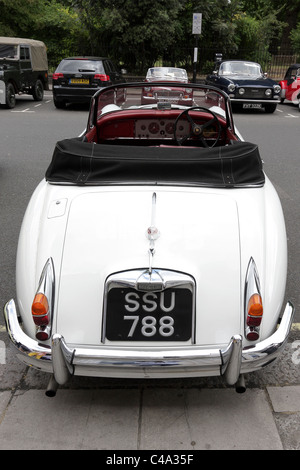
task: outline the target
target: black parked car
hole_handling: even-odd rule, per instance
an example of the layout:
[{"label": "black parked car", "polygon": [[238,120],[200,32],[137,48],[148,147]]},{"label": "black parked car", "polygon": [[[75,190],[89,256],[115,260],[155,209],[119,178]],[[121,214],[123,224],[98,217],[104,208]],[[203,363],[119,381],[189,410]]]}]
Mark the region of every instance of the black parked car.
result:
[{"label": "black parked car", "polygon": [[23,93],[33,96],[33,100],[40,101],[43,99],[45,89],[48,89],[48,64],[46,48],[45,44],[41,41],[23,38],[5,37],[0,37],[0,104],[10,109],[15,107],[16,101],[16,96]]},{"label": "black parked car", "polygon": [[62,60],[56,70],[52,78],[53,82],[53,95],[54,103],[57,108],[62,108],[67,103],[89,102],[91,98],[100,88],[115,84],[124,82],[122,75],[123,72],[119,71],[115,64],[109,58],[95,57],[70,57]]},{"label": "black parked car", "polygon": [[262,71],[261,66],[257,63],[249,61],[235,60],[223,60],[219,57],[216,61],[215,69],[212,74],[206,77],[206,84],[213,85],[226,92],[229,96],[233,105],[237,105],[243,108],[264,108],[266,112],[273,113],[276,109],[276,107],[280,100],[281,87],[273,80],[267,77]]}]

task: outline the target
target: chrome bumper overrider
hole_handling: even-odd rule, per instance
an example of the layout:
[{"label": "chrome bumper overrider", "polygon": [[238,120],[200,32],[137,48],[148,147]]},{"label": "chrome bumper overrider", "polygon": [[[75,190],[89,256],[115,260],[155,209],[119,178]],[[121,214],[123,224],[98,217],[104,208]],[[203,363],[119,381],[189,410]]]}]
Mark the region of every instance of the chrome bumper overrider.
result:
[{"label": "chrome bumper overrider", "polygon": [[42,345],[25,334],[20,325],[14,300],[10,300],[4,307],[4,314],[7,330],[11,341],[17,349],[17,355],[22,362],[47,372],[53,373],[57,383],[63,385],[71,375],[80,375],[110,377],[145,378],[180,377],[223,376],[229,385],[234,385],[241,374],[257,370],[267,365],[275,359],[283,348],[287,340],[294,316],[294,308],[291,303],[287,303],[278,329],[268,338],[252,346],[242,348],[242,335],[233,335],[227,346],[223,349],[201,349],[196,346],[182,347],[170,347],[166,349],[155,348],[130,348],[106,346],[101,348],[73,348],[68,346],[62,336],[55,333],[52,338],[52,346]]}]

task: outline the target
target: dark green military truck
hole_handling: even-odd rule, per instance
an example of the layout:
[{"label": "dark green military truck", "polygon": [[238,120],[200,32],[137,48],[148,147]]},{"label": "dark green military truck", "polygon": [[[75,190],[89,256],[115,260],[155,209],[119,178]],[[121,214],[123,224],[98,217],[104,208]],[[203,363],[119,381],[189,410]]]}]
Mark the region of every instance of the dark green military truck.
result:
[{"label": "dark green military truck", "polygon": [[33,100],[40,101],[43,99],[45,89],[49,89],[48,84],[48,65],[46,47],[44,43],[40,41],[29,39],[18,38],[0,37],[0,104],[8,108],[14,108],[16,101],[16,95],[24,93],[33,96]]}]

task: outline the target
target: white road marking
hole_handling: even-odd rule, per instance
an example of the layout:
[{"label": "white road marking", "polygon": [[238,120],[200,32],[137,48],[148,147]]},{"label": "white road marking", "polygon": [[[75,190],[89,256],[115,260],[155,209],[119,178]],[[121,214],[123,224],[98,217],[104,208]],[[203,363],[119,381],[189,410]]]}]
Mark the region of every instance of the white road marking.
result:
[{"label": "white road marking", "polygon": [[23,110],[13,110],[10,112],[15,113],[33,113],[36,111],[30,110],[30,108],[27,108]]}]

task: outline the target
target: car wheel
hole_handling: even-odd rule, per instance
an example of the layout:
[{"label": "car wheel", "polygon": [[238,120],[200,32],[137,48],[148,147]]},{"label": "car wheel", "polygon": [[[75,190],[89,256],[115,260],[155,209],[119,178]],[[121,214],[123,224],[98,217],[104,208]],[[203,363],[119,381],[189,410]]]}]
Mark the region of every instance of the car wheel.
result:
[{"label": "car wheel", "polygon": [[66,107],[66,103],[63,101],[59,101],[54,98],[54,104],[57,109],[62,109]]},{"label": "car wheel", "polygon": [[13,84],[9,83],[8,84],[6,88],[6,107],[10,109],[14,108],[16,103],[15,92],[15,90]]},{"label": "car wheel", "polygon": [[34,85],[33,87],[32,94],[35,101],[41,101],[43,100],[44,92],[43,84],[42,84],[41,80],[37,80]]},{"label": "car wheel", "polygon": [[277,105],[278,104],[267,104],[269,105],[265,105],[265,112],[268,113],[274,113],[276,109]]}]

